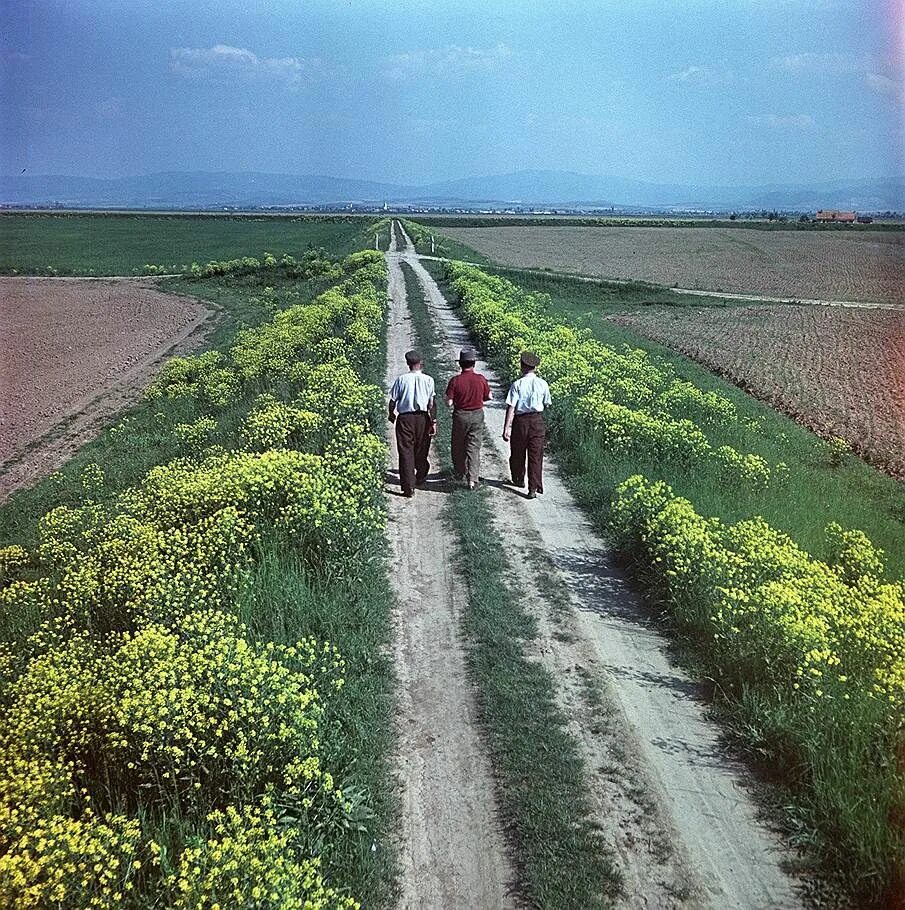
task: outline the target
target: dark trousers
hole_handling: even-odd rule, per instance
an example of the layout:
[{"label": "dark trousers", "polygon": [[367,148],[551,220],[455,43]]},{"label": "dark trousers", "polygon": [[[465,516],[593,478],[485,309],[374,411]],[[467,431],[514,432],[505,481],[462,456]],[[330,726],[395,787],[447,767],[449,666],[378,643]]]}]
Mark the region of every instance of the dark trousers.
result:
[{"label": "dark trousers", "polygon": [[430,434],[431,422],[429,415],[425,412],[414,412],[397,415],[395,425],[396,437],[399,456],[399,469],[401,485],[403,493],[412,492],[416,484],[423,482],[426,478],[429,471],[428,456],[431,438]]},{"label": "dark trousers", "polygon": [[510,469],[513,482],[517,485],[523,485],[526,471],[526,457],[529,490],[543,492],[542,468],[545,439],[545,427],[542,414],[537,412],[516,415],[513,420],[510,441]]},{"label": "dark trousers", "polygon": [[474,410],[457,410],[453,412],[451,449],[454,472],[458,477],[465,477],[474,484],[479,481],[481,448],[484,423],[484,411],[482,407]]}]

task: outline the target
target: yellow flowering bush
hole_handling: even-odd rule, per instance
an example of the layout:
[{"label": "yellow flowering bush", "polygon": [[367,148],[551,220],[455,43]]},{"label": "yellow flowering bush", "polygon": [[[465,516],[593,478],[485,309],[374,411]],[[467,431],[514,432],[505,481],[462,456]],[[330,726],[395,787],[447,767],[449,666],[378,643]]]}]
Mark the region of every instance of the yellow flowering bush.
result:
[{"label": "yellow flowering bush", "polygon": [[590,331],[558,323],[546,315],[546,295],[525,293],[509,281],[454,261],[446,267],[465,320],[489,354],[501,357],[507,362],[509,375],[518,375],[519,352],[529,347],[541,356],[543,371],[561,411],[577,419],[578,432],[597,434],[605,449],[623,454],[642,454],[654,461],[669,459],[685,463],[709,461],[727,481],[742,483],[754,490],[785,477],[786,466],[771,467],[759,455],[739,453],[729,446],[712,447],[707,434],[709,428],[730,426],[740,420],[734,404],[726,397],[675,377],[670,367],[644,351],[626,346],[619,350],[597,341]]},{"label": "yellow flowering bush", "polygon": [[252,410],[246,420],[242,432],[249,446],[260,449],[286,447],[290,440],[294,438],[299,439],[312,434],[320,428],[323,422],[320,414],[281,402],[273,394],[265,393],[256,399]]},{"label": "yellow flowering bush", "polygon": [[[236,617],[262,542],[278,528],[317,578],[354,557],[355,548],[374,540],[384,521],[380,500],[386,446],[370,429],[383,395],[360,375],[377,360],[386,268],[380,256],[352,255],[343,267],[307,253],[301,261],[241,260],[210,271],[221,275],[280,268],[343,281],[307,305],[290,289],[282,299],[293,303],[259,328],[240,331],[229,353],[211,352],[169,361],[147,392],[160,405],[179,398],[201,415],[171,430],[188,455],[154,467],[128,488],[93,501],[106,482],[101,466],[89,465],[82,474],[84,502],[53,507],[38,522],[36,546],[0,548],[0,627],[11,643],[0,642],[0,903],[4,906],[107,907],[162,899],[177,907],[353,908],[358,904],[324,884],[314,852],[327,848],[353,808],[320,762],[320,726],[326,707],[343,686],[345,662],[331,643],[308,638],[287,646],[259,640]],[[237,443],[257,449],[204,447],[220,424],[208,412],[250,401]],[[235,410],[223,418],[223,433],[236,424]]]},{"label": "yellow flowering bush", "polygon": [[190,451],[198,451],[203,448],[217,428],[217,421],[210,417],[202,417],[188,423],[178,423],[174,425],[173,430],[174,435],[182,447]]},{"label": "yellow flowering bush", "polygon": [[853,690],[887,700],[894,715],[905,705],[905,586],[880,581],[883,567],[880,557],[861,532],[844,532],[837,524],[827,529],[838,553],[836,566],[817,560],[798,547],[789,537],[756,518],[727,526],[718,520],[702,518],[688,501],[675,496],[665,483],[650,483],[637,474],[619,486],[613,508],[613,525],[623,545],[643,555],[668,596],[678,616],[712,640],[721,666],[730,677],[750,673],[792,694],[847,699]]},{"label": "yellow flowering bush", "polygon": [[222,407],[237,400],[239,392],[239,381],[233,370],[229,367],[223,354],[217,350],[196,355],[172,358],[165,365],[149,388],[147,394],[153,400],[187,398],[197,398],[215,407]]},{"label": "yellow flowering bush", "polygon": [[27,566],[29,559],[27,551],[19,545],[0,546],[0,589],[17,579],[19,573]]},{"label": "yellow flowering bush", "polygon": [[324,884],[318,859],[298,860],[293,855],[294,832],[290,826],[281,825],[271,808],[247,807],[241,810],[229,805],[224,811],[216,811],[207,816],[214,833],[205,840],[200,839],[184,848],[174,870],[165,881],[169,894],[168,905],[178,910],[212,910],[239,907],[262,910],[358,910],[359,904],[351,898],[341,896]]}]

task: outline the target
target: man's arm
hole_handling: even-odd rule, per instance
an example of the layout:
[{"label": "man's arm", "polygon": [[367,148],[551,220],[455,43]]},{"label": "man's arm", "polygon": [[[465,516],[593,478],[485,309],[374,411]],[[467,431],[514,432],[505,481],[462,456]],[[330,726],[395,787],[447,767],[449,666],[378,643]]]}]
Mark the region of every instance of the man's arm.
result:
[{"label": "man's arm", "polygon": [[455,376],[449,380],[446,390],[445,397],[446,403],[448,407],[453,407],[454,401],[453,396],[453,392],[454,382]]},{"label": "man's arm", "polygon": [[492,396],[490,387],[488,382],[486,378],[482,376],[484,389],[483,401],[489,401]]},{"label": "man's arm", "polygon": [[388,420],[391,424],[395,423],[396,417],[396,400],[390,399],[387,412]]},{"label": "man's arm", "polygon": [[502,436],[505,441],[509,441],[511,436],[512,423],[515,415],[515,405],[507,405]]}]

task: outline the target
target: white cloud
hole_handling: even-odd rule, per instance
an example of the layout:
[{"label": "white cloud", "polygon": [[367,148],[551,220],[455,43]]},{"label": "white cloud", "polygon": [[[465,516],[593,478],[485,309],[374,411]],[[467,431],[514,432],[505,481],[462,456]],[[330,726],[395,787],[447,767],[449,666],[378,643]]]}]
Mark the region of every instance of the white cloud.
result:
[{"label": "white cloud", "polygon": [[280,83],[296,89],[306,77],[320,65],[318,60],[306,60],[296,57],[268,58],[260,57],[248,49],[219,44],[208,48],[172,48],[170,52],[172,71],[179,75],[191,79],[207,79],[224,82],[262,80]]},{"label": "white cloud", "polygon": [[734,75],[732,70],[718,67],[692,65],[666,76],[667,81],[691,85],[712,86],[724,85],[730,82]]},{"label": "white cloud", "polygon": [[464,47],[455,45],[392,55],[386,59],[385,77],[399,80],[422,74],[430,74],[436,76],[459,76],[474,72],[489,72],[513,56],[511,49],[503,42],[489,48]]},{"label": "white cloud", "polygon": [[879,94],[888,95],[897,95],[903,93],[903,84],[885,75],[870,71],[865,74],[865,79],[867,84],[870,89]]},{"label": "white cloud", "polygon": [[775,69],[783,70],[794,73],[814,72],[819,73],[860,73],[872,65],[872,58],[868,55],[858,55],[849,53],[831,52],[818,53],[806,52],[798,54],[773,57],[770,61],[770,66]]},{"label": "white cloud", "polygon": [[119,96],[113,96],[96,102],[94,106],[96,114],[103,119],[113,119],[121,116],[124,112],[124,104],[123,99]]},{"label": "white cloud", "polygon": [[782,115],[771,113],[771,114],[752,116],[747,117],[747,122],[753,125],[777,129],[796,129],[807,130],[815,127],[816,123],[813,117],[807,114],[788,114]]}]

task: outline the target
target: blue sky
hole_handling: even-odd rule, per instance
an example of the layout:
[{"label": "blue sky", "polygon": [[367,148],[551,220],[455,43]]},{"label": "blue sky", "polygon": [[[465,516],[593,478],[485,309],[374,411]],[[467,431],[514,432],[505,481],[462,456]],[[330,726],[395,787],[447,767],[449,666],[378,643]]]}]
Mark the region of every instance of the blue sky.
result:
[{"label": "blue sky", "polygon": [[165,170],[246,170],[324,174],[403,182],[421,182],[531,168],[559,169],[677,183],[780,183],[894,175],[902,171],[905,0],[601,0],[597,2],[427,2],[423,0],[298,0],[281,2],[5,0],[0,9],[0,95],[4,125],[0,143],[0,172],[117,176]]}]

